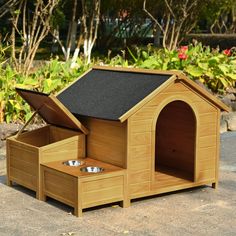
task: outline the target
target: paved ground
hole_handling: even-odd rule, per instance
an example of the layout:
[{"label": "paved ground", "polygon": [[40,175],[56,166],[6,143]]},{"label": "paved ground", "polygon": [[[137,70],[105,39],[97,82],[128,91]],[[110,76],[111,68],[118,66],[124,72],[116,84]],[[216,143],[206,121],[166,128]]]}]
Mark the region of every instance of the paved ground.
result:
[{"label": "paved ground", "polygon": [[[103,235],[132,235],[139,236],[143,235],[148,236],[155,235],[212,235],[216,236],[221,235],[227,236],[236,235],[236,132],[229,132],[221,135],[221,156],[220,179],[219,189],[215,190],[207,186],[179,192],[144,199],[132,202],[132,207],[125,209],[121,208],[116,205],[110,205],[91,210],[85,211],[82,218],[77,218],[71,214],[72,208],[66,206],[50,199],[47,203],[41,202],[35,199],[35,194],[32,192],[19,186],[12,188],[5,186],[5,176],[2,171],[0,178],[0,236],[7,235],[31,236],[78,235],[84,236]],[[4,153],[3,148],[0,152]]]}]

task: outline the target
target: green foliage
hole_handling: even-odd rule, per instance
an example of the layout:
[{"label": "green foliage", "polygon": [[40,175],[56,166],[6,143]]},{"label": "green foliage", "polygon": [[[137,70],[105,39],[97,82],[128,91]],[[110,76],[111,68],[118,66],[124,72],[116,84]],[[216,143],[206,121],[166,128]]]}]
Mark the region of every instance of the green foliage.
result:
[{"label": "green foliage", "polygon": [[127,59],[126,58],[125,51],[123,50],[121,51],[122,55],[118,54],[115,56],[111,58],[110,58],[109,54],[108,57],[104,59],[105,64],[107,64],[111,66],[117,66],[128,67],[129,65],[129,63]]},{"label": "green foliage", "polygon": [[[167,70],[181,70],[188,75],[188,77],[194,80],[199,80],[215,92],[224,92],[227,87],[236,87],[236,53],[234,49],[221,51],[217,49],[212,50],[208,47],[204,47],[200,44],[198,44],[180,47],[178,50],[156,49],[149,45],[145,48],[135,48],[134,50],[128,49],[128,58],[126,50],[122,52],[114,57],[110,57],[111,51],[105,59],[96,59],[94,63],[104,64],[112,66],[135,67],[148,69]],[[70,69],[71,62],[63,63],[55,59],[48,62],[43,66],[39,68],[35,68],[28,76],[24,76],[18,73],[7,64],[5,58],[4,51],[0,51],[0,122],[6,121],[7,122],[21,121],[23,122],[29,118],[32,114],[31,109],[27,103],[15,92],[15,87],[30,89],[46,93],[56,93],[73,81],[80,75],[89,68],[80,57],[77,61],[77,69]]]},{"label": "green foliage", "polygon": [[81,60],[79,58],[78,63],[80,65],[79,69],[71,69],[69,63],[62,63],[57,60],[52,60],[44,66],[27,76],[22,75],[18,73],[8,65],[5,68],[1,66],[0,69],[0,111],[1,113],[0,118],[0,122],[6,121],[7,123],[17,121],[24,121],[28,120],[32,113],[30,106],[15,92],[15,87],[30,89],[46,93],[55,93],[63,88],[70,83],[75,79],[88,68],[84,66]]},{"label": "green foliage", "polygon": [[136,67],[144,68],[148,69],[169,70],[181,70],[185,72],[190,78],[194,80],[198,79],[214,92],[220,92],[224,91],[227,87],[235,87],[236,83],[236,54],[234,50],[228,51],[228,56],[225,51],[221,52],[217,49],[212,50],[208,47],[203,47],[200,43],[195,45],[191,45],[188,47],[182,47],[177,50],[168,51],[167,49],[155,49],[149,45],[147,49],[143,50],[136,48],[136,53],[134,57],[134,53],[129,50],[132,58],[132,64]]},{"label": "green foliage", "polygon": [[235,1],[233,0],[208,0],[210,1],[206,1],[203,8],[202,9],[200,17],[201,20],[205,19],[206,20],[205,25],[206,23],[208,28],[209,27],[221,16],[225,13],[229,15],[235,5]]}]

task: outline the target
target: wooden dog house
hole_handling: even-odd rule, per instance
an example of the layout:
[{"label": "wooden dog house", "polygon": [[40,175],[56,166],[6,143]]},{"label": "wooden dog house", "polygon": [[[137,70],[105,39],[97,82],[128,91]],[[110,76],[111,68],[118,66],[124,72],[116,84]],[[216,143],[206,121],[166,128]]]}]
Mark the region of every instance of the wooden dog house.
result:
[{"label": "wooden dog house", "polygon": [[127,170],[127,191],[129,200],[141,197],[209,184],[216,188],[218,183],[219,141],[220,114],[221,110],[228,111],[229,108],[204,89],[186,77],[183,73],[175,71],[165,71],[145,70],[122,68],[94,67],[69,86],[59,93],[57,97],[81,122],[89,131],[86,142],[86,155],[97,160],[118,166]]},{"label": "wooden dog house", "polygon": [[[31,169],[32,162],[36,160],[36,165],[38,196],[43,201],[48,196],[63,202],[75,208],[75,215],[80,216],[84,208],[120,201],[122,202],[124,207],[128,207],[132,199],[209,184],[216,188],[218,181],[219,145],[219,126],[221,110],[228,111],[228,107],[218,100],[204,89],[186,77],[183,73],[175,71],[162,71],[122,68],[94,67],[62,91],[56,97],[21,90],[20,94],[38,111],[48,110],[41,114],[47,121],[58,129],[57,125],[69,132],[79,132],[77,141],[77,145],[85,148],[79,154],[71,155],[70,150],[63,154],[63,158],[57,158],[56,153],[51,152],[51,158],[45,157],[42,162],[39,156],[43,155],[45,142],[39,143],[37,130],[8,139],[8,181],[15,181],[28,187],[30,186],[24,182]],[[83,173],[81,168],[68,167],[61,164],[63,159],[83,159],[85,167],[97,166],[105,171],[98,173]],[[50,98],[50,102],[43,102],[47,105],[37,104],[32,104],[32,99],[29,93],[42,98],[33,101],[44,100],[44,97]],[[53,143],[53,147],[62,152],[66,148],[59,142]],[[66,118],[55,121],[62,111],[61,107]],[[63,141],[70,137],[60,136],[60,131],[56,132]],[[37,154],[37,158],[30,156],[33,149]],[[52,100],[57,106],[50,105]],[[12,159],[18,162],[13,165]],[[19,157],[16,152],[20,153]],[[27,159],[29,155],[31,159]]]}]

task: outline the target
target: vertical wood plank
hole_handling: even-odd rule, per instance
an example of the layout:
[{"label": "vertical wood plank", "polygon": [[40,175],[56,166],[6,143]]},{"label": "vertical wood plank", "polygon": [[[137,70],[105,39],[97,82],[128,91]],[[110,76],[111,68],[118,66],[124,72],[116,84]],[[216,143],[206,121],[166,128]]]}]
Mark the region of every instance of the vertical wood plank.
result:
[{"label": "vertical wood plank", "polygon": [[41,185],[41,179],[42,181],[41,176],[40,165],[42,157],[42,153],[40,149],[38,149],[38,153],[37,158],[38,159],[37,162],[38,160],[37,173],[36,172],[37,179],[36,198],[40,200],[40,194],[42,190]]},{"label": "vertical wood plank", "polygon": [[40,165],[40,175],[41,181],[40,179],[41,183],[41,187],[39,191],[39,197],[38,199],[42,201],[46,201],[46,196],[44,192],[44,185],[45,187],[44,178],[44,167]]},{"label": "vertical wood plank", "polygon": [[216,157],[215,162],[215,183],[212,183],[212,187],[215,189],[219,188],[218,187],[219,177],[219,163],[220,147],[220,131],[219,133],[220,129],[220,111],[218,108],[217,115],[217,119],[216,136],[216,154],[215,159]]},{"label": "vertical wood plank", "polygon": [[81,179],[80,178],[76,178],[75,180],[76,182],[75,187],[76,185],[75,196],[74,211],[74,215],[78,217],[82,217],[82,185],[83,183]]},{"label": "vertical wood plank", "polygon": [[124,180],[123,178],[124,183],[123,190],[123,194],[124,194],[122,203],[121,204],[122,207],[125,208],[129,207],[131,204],[131,203],[128,193],[128,176],[126,171],[124,174]]},{"label": "vertical wood plank", "polygon": [[12,186],[12,181],[10,179],[10,143],[11,143],[10,139],[7,139],[6,142],[6,152],[7,168],[7,184],[8,186]]}]

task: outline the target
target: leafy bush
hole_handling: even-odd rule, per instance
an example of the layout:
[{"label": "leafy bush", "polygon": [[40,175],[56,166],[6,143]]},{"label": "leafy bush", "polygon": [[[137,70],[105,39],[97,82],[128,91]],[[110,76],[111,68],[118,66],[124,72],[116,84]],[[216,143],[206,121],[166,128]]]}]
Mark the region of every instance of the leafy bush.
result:
[{"label": "leafy bush", "polygon": [[0,122],[6,121],[7,122],[21,121],[23,122],[29,118],[32,114],[30,106],[15,92],[15,87],[30,89],[46,93],[55,93],[60,90],[75,79],[88,68],[83,65],[82,61],[79,61],[80,65],[79,69],[71,69],[69,63],[62,63],[55,59],[46,64],[28,76],[24,76],[17,73],[8,64],[6,67],[0,66],[0,111],[1,113],[0,118]]},{"label": "leafy bush", "polygon": [[[125,51],[121,51],[121,55],[110,58],[109,54],[105,59],[98,59],[93,63],[113,66],[134,67],[163,70],[183,70],[192,80],[199,80],[209,87],[213,91],[223,93],[227,87],[235,87],[236,83],[236,53],[234,49],[228,50],[221,52],[217,49],[212,49],[205,47],[199,44],[180,47],[178,50],[157,49],[149,45],[145,49],[137,48],[133,51],[129,50],[130,60],[128,60]],[[27,76],[16,73],[6,62],[3,48],[0,48],[0,122],[6,121],[10,122],[27,120],[31,115],[31,109],[27,103],[15,92],[15,87],[18,87],[35,90],[46,93],[54,93],[64,88],[67,84],[71,82],[88,69],[88,68],[80,57],[77,62],[78,69],[70,69],[70,62],[63,63],[55,59],[50,61]]]},{"label": "leafy bush", "polygon": [[133,62],[130,63],[136,67],[152,69],[165,70],[181,70],[185,72],[190,78],[194,80],[198,79],[206,85],[210,89],[214,92],[223,92],[226,88],[231,87],[235,87],[236,83],[236,54],[234,49],[229,50],[225,50],[221,52],[217,49],[210,49],[210,47],[203,47],[200,43],[195,45],[185,46],[180,47],[178,50],[174,50],[170,51],[166,49],[155,49],[149,45],[147,49],[143,50],[137,47],[135,55],[130,49],[129,51],[132,58]]}]

